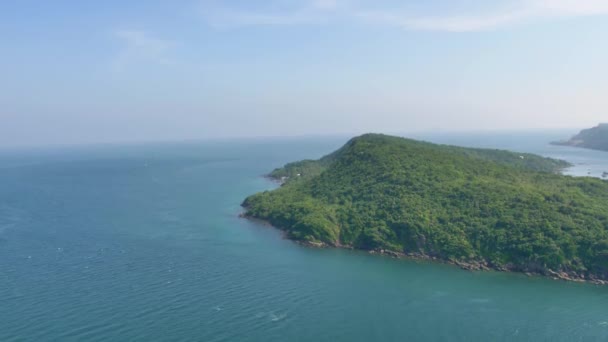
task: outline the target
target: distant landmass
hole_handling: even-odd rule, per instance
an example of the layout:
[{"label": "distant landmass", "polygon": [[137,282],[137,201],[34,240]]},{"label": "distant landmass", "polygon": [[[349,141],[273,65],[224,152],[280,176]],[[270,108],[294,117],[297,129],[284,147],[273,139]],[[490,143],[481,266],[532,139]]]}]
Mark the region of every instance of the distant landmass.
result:
[{"label": "distant landmass", "polygon": [[578,134],[568,140],[562,141],[552,142],[552,144],[557,145],[578,147],[599,150],[608,151],[608,123],[603,123],[595,127],[588,129],[583,130]]},{"label": "distant landmass", "polygon": [[280,188],[249,196],[243,203],[246,217],[263,220],[284,231],[287,237],[307,245],[351,248],[389,255],[441,260],[469,269],[491,269],[539,274],[556,278],[604,283],[608,277],[608,182],[599,179],[570,177],[559,174],[560,170],[570,165],[566,162],[534,155],[497,150],[466,148],[442,145],[377,134],[367,134],[353,139],[338,150],[318,160],[307,160],[288,164],[271,172],[268,176],[283,183]]}]

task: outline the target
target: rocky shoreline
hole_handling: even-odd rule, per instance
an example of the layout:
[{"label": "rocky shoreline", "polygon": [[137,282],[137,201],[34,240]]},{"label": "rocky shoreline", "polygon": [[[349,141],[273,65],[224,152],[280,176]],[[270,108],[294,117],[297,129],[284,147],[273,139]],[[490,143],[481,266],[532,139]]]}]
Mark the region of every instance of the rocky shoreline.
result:
[{"label": "rocky shoreline", "polygon": [[[370,254],[387,256],[393,258],[400,259],[404,258],[416,260],[422,260],[442,263],[456,266],[464,270],[471,271],[492,271],[521,273],[530,276],[541,276],[550,278],[556,280],[560,280],[585,283],[590,283],[598,285],[608,285],[608,281],[591,276],[585,277],[585,276],[574,272],[556,271],[549,269],[521,269],[513,265],[496,265],[483,261],[471,261],[467,262],[455,260],[444,259],[419,253],[405,253],[382,249],[377,250],[360,250]],[[330,245],[320,242],[297,241],[291,240],[301,245],[312,248],[338,248],[356,250],[353,246]]]},{"label": "rocky shoreline", "polygon": [[593,276],[587,276],[573,272],[557,271],[541,268],[537,266],[532,266],[527,269],[523,269],[519,268],[514,265],[496,265],[483,261],[471,261],[467,262],[455,260],[444,259],[420,253],[413,252],[409,253],[398,252],[385,249],[369,250],[357,249],[352,246],[337,244],[333,245],[322,242],[304,241],[290,239],[284,231],[273,226],[270,222],[241,213],[239,217],[244,218],[263,225],[274,228],[284,233],[283,237],[304,247],[321,249],[330,248],[336,248],[362,251],[374,255],[380,255],[398,259],[405,259],[420,260],[436,262],[452,265],[468,271],[492,271],[521,273],[530,276],[542,276],[557,280],[585,283],[589,283],[599,285],[608,285],[608,280],[601,279]]}]

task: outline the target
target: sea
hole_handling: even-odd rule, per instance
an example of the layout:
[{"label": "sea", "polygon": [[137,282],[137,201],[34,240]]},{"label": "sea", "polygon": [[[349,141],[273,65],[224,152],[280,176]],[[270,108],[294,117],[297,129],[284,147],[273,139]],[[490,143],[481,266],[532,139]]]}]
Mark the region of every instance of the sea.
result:
[{"label": "sea", "polygon": [[[251,194],[277,187],[262,175],[290,161],[323,156],[344,144],[349,137],[268,138],[68,147],[0,148],[0,341],[453,341],[608,341],[608,286],[560,281],[514,273],[464,271],[448,265],[424,261],[400,260],[355,251],[305,248],[285,239],[277,229],[240,218],[242,199]],[[496,132],[492,133],[402,134],[409,137],[445,144],[506,149],[565,159],[574,164],[565,174],[598,177],[608,169],[608,153],[547,144],[576,132]]]}]

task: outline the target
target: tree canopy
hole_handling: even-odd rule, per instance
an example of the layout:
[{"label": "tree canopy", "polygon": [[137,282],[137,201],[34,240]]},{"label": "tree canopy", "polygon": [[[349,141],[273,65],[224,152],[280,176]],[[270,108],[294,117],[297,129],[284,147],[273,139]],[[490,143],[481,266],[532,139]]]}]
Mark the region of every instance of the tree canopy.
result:
[{"label": "tree canopy", "polygon": [[608,124],[604,123],[592,128],[587,129],[583,130],[579,133],[570,139],[565,141],[553,142],[553,144],[586,148],[599,150],[608,151]]},{"label": "tree canopy", "polygon": [[247,216],[265,220],[286,232],[289,239],[369,250],[385,250],[429,256],[453,262],[479,262],[499,268],[542,273],[549,271],[564,272],[583,278],[608,279],[608,182],[587,177],[577,178],[559,174],[559,170],[570,165],[563,161],[528,154],[486,149],[474,149],[434,144],[378,134],[368,134],[352,139],[341,149],[316,161],[308,160],[289,164],[272,172],[269,176],[285,181],[280,188],[250,196],[243,203]]}]

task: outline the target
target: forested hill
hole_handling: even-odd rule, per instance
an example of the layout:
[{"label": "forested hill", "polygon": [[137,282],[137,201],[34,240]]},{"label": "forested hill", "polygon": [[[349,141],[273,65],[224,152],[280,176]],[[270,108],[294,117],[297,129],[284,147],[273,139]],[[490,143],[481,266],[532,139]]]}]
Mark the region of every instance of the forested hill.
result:
[{"label": "forested hill", "polygon": [[553,144],[586,148],[599,150],[608,151],[608,124],[604,123],[592,128],[583,130],[578,134],[570,139],[565,141],[553,142]]},{"label": "forested hill", "polygon": [[525,154],[494,150],[472,149],[441,145],[376,134],[367,134],[351,140],[339,150],[319,160],[292,163],[271,173],[272,177],[283,179],[284,185],[277,189],[253,195],[243,202],[247,216],[264,220],[285,231],[289,238],[309,243],[437,258],[450,262],[484,267],[557,275],[564,278],[595,279],[608,279],[608,182],[590,178],[575,178],[557,174],[559,169],[568,166],[566,162]]}]

